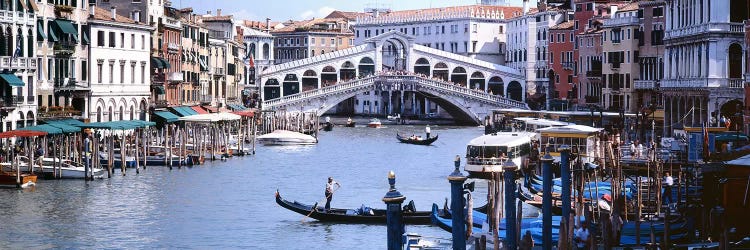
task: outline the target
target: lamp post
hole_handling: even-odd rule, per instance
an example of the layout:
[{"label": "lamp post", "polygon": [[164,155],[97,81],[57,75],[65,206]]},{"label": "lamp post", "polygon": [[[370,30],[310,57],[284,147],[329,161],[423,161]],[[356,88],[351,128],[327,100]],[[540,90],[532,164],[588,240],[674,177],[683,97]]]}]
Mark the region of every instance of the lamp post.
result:
[{"label": "lamp post", "polygon": [[466,249],[466,227],[462,226],[465,224],[463,213],[464,214],[463,183],[466,181],[467,177],[462,174],[459,169],[460,165],[460,156],[456,155],[454,162],[455,169],[447,178],[451,185],[451,210],[453,215],[452,218],[452,225],[462,225],[460,226],[452,226],[453,250],[462,250]]},{"label": "lamp post", "polygon": [[395,187],[395,173],[391,170],[388,174],[388,180],[390,187],[390,189],[382,199],[387,205],[386,211],[387,227],[387,241],[389,250],[400,250],[403,246],[403,235],[405,230],[401,205],[406,197],[401,194]]}]

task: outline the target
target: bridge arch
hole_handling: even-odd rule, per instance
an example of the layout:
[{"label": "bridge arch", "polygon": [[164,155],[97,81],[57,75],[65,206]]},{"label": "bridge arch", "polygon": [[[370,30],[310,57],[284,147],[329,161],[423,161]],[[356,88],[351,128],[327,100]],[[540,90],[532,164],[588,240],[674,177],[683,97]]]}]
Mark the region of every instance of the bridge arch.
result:
[{"label": "bridge arch", "polygon": [[264,96],[263,96],[266,100],[273,99],[281,97],[281,92],[278,80],[275,78],[270,78],[265,82],[264,87]]},{"label": "bridge arch", "polygon": [[473,73],[472,73],[469,84],[469,88],[474,89],[485,91],[485,77],[483,73],[478,71],[477,71]]},{"label": "bridge arch", "polygon": [[334,67],[329,65],[324,67],[321,72],[321,82],[323,87],[333,85],[337,83],[338,81],[338,75],[336,70]]},{"label": "bridge arch", "polygon": [[307,70],[303,73],[302,78],[302,91],[308,91],[313,90],[319,88],[317,73],[313,70]]},{"label": "bridge arch", "polygon": [[375,65],[373,59],[369,57],[364,57],[360,59],[358,67],[360,77],[361,76],[366,76],[371,75],[375,73]]},{"label": "bridge arch", "polygon": [[414,73],[421,74],[426,76],[430,76],[430,62],[426,59],[422,57],[422,58],[417,59],[414,66]]},{"label": "bridge arch", "polygon": [[451,74],[451,82],[461,86],[467,86],[467,73],[465,68],[460,66],[456,66],[453,70]]},{"label": "bridge arch", "polygon": [[339,71],[339,77],[342,82],[345,82],[350,80],[356,78],[356,69],[353,63],[349,61],[345,61],[342,65]]},{"label": "bridge arch", "polygon": [[433,78],[437,78],[442,80],[444,81],[448,81],[449,79],[449,72],[447,64],[443,63],[444,62],[440,62],[435,64],[433,72]]},{"label": "bridge arch", "polygon": [[507,93],[506,97],[518,101],[523,101],[523,97],[524,91],[522,85],[517,81],[511,81],[508,85],[506,93]]},{"label": "bridge arch", "polygon": [[282,92],[284,96],[292,95],[300,92],[300,88],[299,86],[300,84],[299,80],[296,74],[287,74],[284,79],[283,84],[283,92]]},{"label": "bridge arch", "polygon": [[496,95],[504,96],[505,91],[503,79],[502,78],[497,76],[494,76],[489,79],[488,84],[488,89],[489,93]]}]

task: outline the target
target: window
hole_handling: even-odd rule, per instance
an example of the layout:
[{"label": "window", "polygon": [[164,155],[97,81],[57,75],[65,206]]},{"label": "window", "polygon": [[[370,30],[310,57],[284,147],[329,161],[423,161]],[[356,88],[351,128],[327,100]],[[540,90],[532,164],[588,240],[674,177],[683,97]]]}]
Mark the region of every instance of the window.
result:
[{"label": "window", "polygon": [[657,7],[653,8],[653,17],[659,17],[663,16],[663,7]]},{"label": "window", "polygon": [[113,79],[114,71],[113,73],[114,69],[114,62],[111,62],[109,65],[109,82],[110,84],[114,83],[114,77]]},{"label": "window", "polygon": [[98,31],[97,34],[97,46],[102,47],[106,46],[105,45],[105,36],[104,31]]},{"label": "window", "polygon": [[146,83],[145,76],[146,69],[145,68],[145,63],[142,63],[141,66],[141,83]]},{"label": "window", "polygon": [[131,84],[135,84],[135,63],[131,63]]},{"label": "window", "polygon": [[120,83],[123,84],[124,84],[125,72],[125,67],[124,63],[121,63],[120,66]]},{"label": "window", "polygon": [[116,47],[116,37],[115,32],[109,32],[109,47],[113,48]]},{"label": "window", "polygon": [[103,64],[101,63],[100,62],[97,66],[98,83],[101,84],[103,83]]},{"label": "window", "polygon": [[81,75],[81,80],[83,81],[87,81],[88,72],[87,65],[87,61],[82,61],[82,65],[81,70],[82,74]]},{"label": "window", "polygon": [[[472,32],[475,33],[479,32],[478,31],[478,24],[473,24],[472,28]],[[501,34],[502,32],[502,27],[501,25],[500,32]]]},{"label": "window", "polygon": [[131,49],[135,49],[135,34],[131,34]]},{"label": "window", "polygon": [[125,37],[124,33],[120,33],[120,48],[124,48],[125,42]]},{"label": "window", "polygon": [[142,35],[141,38],[141,49],[144,50],[145,50],[145,35]]}]

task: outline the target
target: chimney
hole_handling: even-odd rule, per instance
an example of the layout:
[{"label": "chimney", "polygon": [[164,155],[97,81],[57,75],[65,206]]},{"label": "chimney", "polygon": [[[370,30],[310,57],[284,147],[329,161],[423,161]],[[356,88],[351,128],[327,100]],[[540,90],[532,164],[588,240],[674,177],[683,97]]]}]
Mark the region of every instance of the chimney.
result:
[{"label": "chimney", "polygon": [[111,7],[111,11],[112,17],[111,15],[112,20],[116,20],[116,7],[114,6]]},{"label": "chimney", "polygon": [[217,9],[217,13],[216,11],[217,15],[216,13],[217,16],[221,16],[221,13],[222,9]]},{"label": "chimney", "polygon": [[267,33],[270,33],[271,29],[270,25],[270,21],[271,19],[270,18],[266,18],[266,29],[265,29]]},{"label": "chimney", "polygon": [[140,13],[141,12],[137,11],[133,13],[133,18],[136,23],[139,23],[140,21]]},{"label": "chimney", "polygon": [[529,8],[528,4],[529,0],[523,0],[523,13],[524,15],[528,14],[529,10]]},{"label": "chimney", "polygon": [[94,1],[90,1],[89,3],[90,17],[94,17],[95,15],[96,6],[96,2]]},{"label": "chimney", "polygon": [[618,6],[617,5],[613,5],[611,6],[610,7],[610,13],[609,13],[612,18],[614,18],[616,13],[617,13],[618,9]]},{"label": "chimney", "polygon": [[211,15],[213,13],[209,10],[207,10],[207,15]]}]

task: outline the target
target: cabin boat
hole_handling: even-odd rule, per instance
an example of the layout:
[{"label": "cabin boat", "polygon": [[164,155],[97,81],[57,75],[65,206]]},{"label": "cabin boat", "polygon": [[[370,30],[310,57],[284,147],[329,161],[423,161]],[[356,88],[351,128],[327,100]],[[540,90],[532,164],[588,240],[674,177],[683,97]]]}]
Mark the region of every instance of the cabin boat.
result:
[{"label": "cabin boat", "polygon": [[[65,160],[57,158],[43,158],[42,162],[41,171],[45,174],[53,174],[57,169],[54,164],[56,163],[60,164],[61,168],[61,178],[81,179],[85,179],[85,167],[81,164],[73,162],[69,160]],[[103,178],[106,171],[100,168],[93,168],[89,167],[90,175],[96,178]]]},{"label": "cabin boat", "polygon": [[599,138],[598,139],[599,133],[604,129],[580,125],[568,125],[566,126],[542,128],[536,131],[541,134],[541,144],[549,146],[550,155],[558,162],[560,159],[560,146],[564,145],[569,146],[572,152],[578,152],[582,163],[592,163],[596,158],[600,156],[600,146],[598,142]]},{"label": "cabin boat", "polygon": [[471,140],[467,146],[465,171],[469,172],[469,178],[491,179],[493,172],[498,173],[503,171],[503,164],[509,159],[514,162],[517,166],[522,168],[530,153],[531,147],[531,140],[535,134],[526,132],[499,132],[480,136]]},{"label": "cabin boat", "polygon": [[367,126],[371,128],[379,128],[383,125],[382,124],[379,119],[375,118],[372,118],[368,124]]},{"label": "cabin boat", "polygon": [[258,142],[264,145],[311,145],[317,143],[317,139],[315,137],[302,133],[285,130],[276,130],[271,133],[265,134],[257,137]]}]

